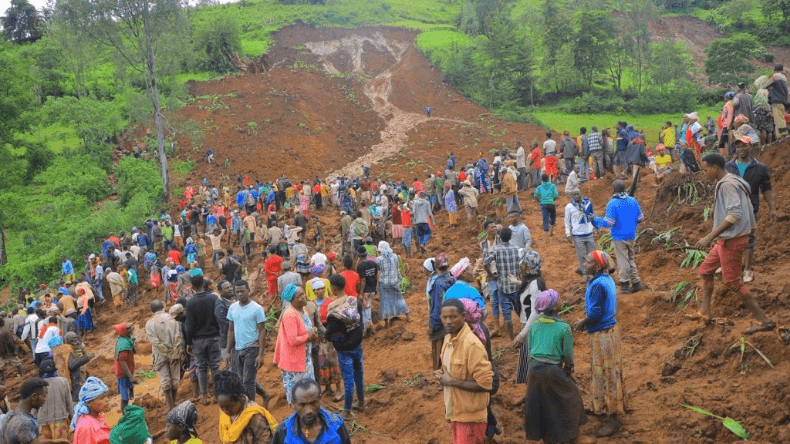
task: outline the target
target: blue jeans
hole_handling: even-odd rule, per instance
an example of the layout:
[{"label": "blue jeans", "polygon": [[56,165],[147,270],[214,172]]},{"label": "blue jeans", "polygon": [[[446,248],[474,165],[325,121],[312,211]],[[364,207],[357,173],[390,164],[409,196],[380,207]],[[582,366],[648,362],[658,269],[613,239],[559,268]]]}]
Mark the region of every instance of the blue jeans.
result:
[{"label": "blue jeans", "polygon": [[517,193],[516,195],[510,196],[506,198],[507,209],[508,213],[522,213],[522,209],[519,201]]},{"label": "blue jeans", "polygon": [[409,254],[411,253],[412,233],[412,227],[405,227],[403,228],[402,239],[402,243],[405,249]]},{"label": "blue jeans", "polygon": [[219,370],[221,354],[218,337],[212,338],[197,338],[193,340],[193,352],[195,357],[198,373],[198,381],[201,394],[207,394],[207,377],[208,369],[211,369],[212,378]]},{"label": "blue jeans", "polygon": [[496,280],[489,280],[488,283],[490,299],[491,299],[492,313],[494,319],[498,320],[500,312],[500,307],[501,305],[499,295],[497,288],[497,284]]},{"label": "blue jeans", "polygon": [[431,230],[429,224],[425,223],[420,223],[414,225],[416,232],[419,247],[420,246],[425,246],[431,237]]},{"label": "blue jeans", "polygon": [[505,322],[510,322],[512,318],[512,312],[515,311],[519,304],[518,301],[518,293],[505,293],[500,290],[497,290],[498,298],[502,308],[502,316]]},{"label": "blue jeans", "polygon": [[589,162],[580,156],[579,158],[580,176],[580,181],[584,182],[585,181],[589,180],[590,174],[590,166]]},{"label": "blue jeans", "polygon": [[556,223],[556,208],[554,204],[541,204],[541,208],[543,228],[544,231],[549,231],[549,225],[554,226]]},{"label": "blue jeans", "polygon": [[344,404],[344,410],[351,411],[355,386],[357,393],[357,397],[360,404],[364,404],[363,364],[363,356],[362,347],[360,344],[356,349],[349,351],[338,351],[338,362],[344,383],[344,393],[345,397]]}]

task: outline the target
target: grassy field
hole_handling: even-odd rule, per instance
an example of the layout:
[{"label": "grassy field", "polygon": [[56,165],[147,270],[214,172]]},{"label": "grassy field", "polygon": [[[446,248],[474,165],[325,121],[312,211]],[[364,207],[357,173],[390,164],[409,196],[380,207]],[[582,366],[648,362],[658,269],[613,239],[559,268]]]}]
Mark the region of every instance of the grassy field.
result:
[{"label": "grassy field", "polygon": [[[657,143],[660,129],[666,121],[681,124],[682,120],[682,114],[621,115],[617,114],[572,114],[553,111],[543,111],[537,110],[532,113],[553,130],[559,132],[569,129],[572,135],[578,135],[579,128],[583,126],[589,129],[592,125],[596,125],[601,129],[609,125],[613,130],[617,121],[623,120],[638,130],[644,129],[648,144],[653,145]],[[716,119],[719,113],[719,107],[701,107],[696,110],[703,121],[709,115]]]},{"label": "grassy field", "polygon": [[447,28],[451,26],[454,19],[460,12],[460,3],[452,1],[424,0],[327,0],[325,5],[311,5],[305,4],[289,5],[283,4],[276,0],[252,0],[194,9],[189,10],[189,18],[196,27],[218,15],[231,16],[240,26],[243,51],[249,56],[258,56],[266,52],[272,43],[271,34],[281,28],[299,22],[315,26],[333,26],[348,27],[371,26],[395,26],[425,30]]},{"label": "grassy field", "polygon": [[[43,141],[54,153],[59,153],[65,148],[75,148],[82,144],[82,140],[76,136],[74,129],[58,124],[54,124],[39,129],[35,129],[28,133],[17,134],[20,139],[31,142],[38,141]],[[19,155],[24,154],[24,148],[20,148],[14,152]]]}]

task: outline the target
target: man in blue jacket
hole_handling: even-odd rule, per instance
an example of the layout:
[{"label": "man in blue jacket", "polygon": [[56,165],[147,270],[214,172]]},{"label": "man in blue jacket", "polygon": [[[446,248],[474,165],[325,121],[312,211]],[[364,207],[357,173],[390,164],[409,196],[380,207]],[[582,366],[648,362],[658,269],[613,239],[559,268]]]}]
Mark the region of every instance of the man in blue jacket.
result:
[{"label": "man in blue jacket", "polygon": [[597,228],[605,227],[610,228],[621,288],[622,293],[634,293],[644,289],[636,267],[634,247],[637,224],[643,221],[644,217],[636,199],[627,195],[623,180],[616,180],[612,183],[614,194],[608,204],[604,218],[596,217],[593,225]]},{"label": "man in blue jacket", "polygon": [[293,387],[293,405],[295,412],[278,426],[271,443],[276,444],[300,444],[309,442],[327,444],[350,444],[351,440],[342,417],[321,407],[321,393],[319,385],[312,379],[305,378],[296,382]]},{"label": "man in blue jacket", "polygon": [[434,266],[439,274],[433,282],[429,291],[429,306],[430,310],[428,336],[432,344],[432,370],[437,370],[441,369],[441,351],[446,333],[441,318],[441,308],[445,294],[449,288],[453,286],[455,280],[449,270],[449,259],[446,254],[440,253],[434,261]]}]

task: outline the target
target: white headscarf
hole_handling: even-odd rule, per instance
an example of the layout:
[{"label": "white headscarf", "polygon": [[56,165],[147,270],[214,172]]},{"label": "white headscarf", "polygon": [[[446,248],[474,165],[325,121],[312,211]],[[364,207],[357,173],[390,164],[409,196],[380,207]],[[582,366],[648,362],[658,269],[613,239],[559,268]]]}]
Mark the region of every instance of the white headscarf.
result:
[{"label": "white headscarf", "polygon": [[384,241],[380,241],[378,245],[378,250],[383,256],[387,256],[393,253],[393,251],[388,243]]}]

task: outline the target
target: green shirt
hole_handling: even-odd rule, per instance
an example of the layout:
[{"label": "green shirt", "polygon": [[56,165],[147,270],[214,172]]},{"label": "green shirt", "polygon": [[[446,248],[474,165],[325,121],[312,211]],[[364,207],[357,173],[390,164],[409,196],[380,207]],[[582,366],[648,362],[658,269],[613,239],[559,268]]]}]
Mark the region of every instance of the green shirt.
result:
[{"label": "green shirt", "polygon": [[529,367],[531,368],[536,364],[541,363],[558,364],[564,361],[568,364],[572,364],[574,359],[573,352],[573,337],[570,325],[558,319],[542,315],[530,326],[530,332],[528,337],[530,354]]},{"label": "green shirt", "polygon": [[161,228],[161,232],[164,240],[168,240],[169,241],[173,239],[173,227],[171,226],[164,226]]},{"label": "green shirt", "polygon": [[550,182],[544,182],[539,186],[538,186],[534,194],[535,198],[539,200],[540,204],[553,204],[554,202],[559,196],[556,186]]}]

